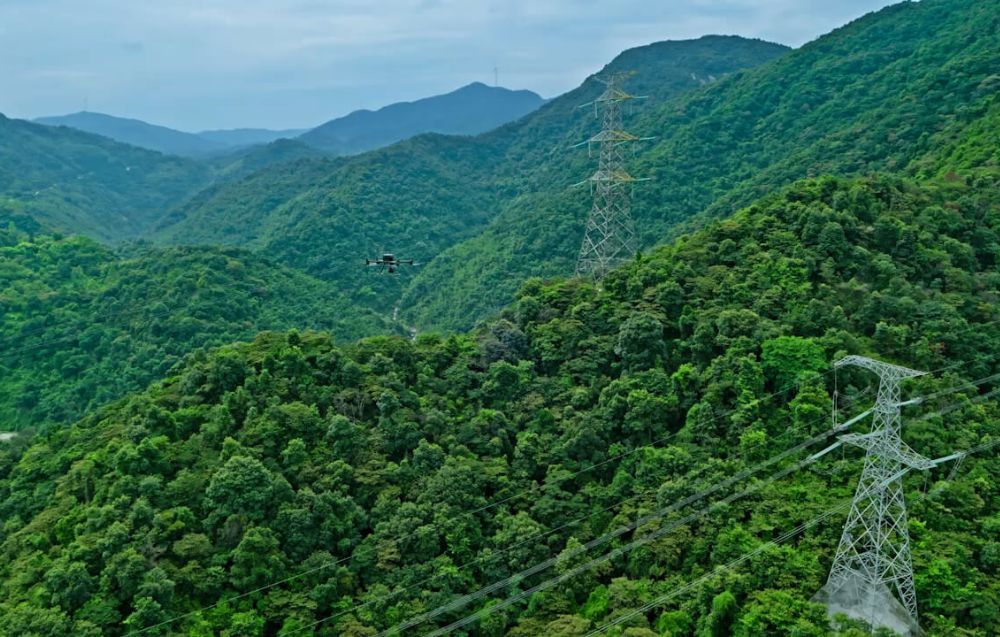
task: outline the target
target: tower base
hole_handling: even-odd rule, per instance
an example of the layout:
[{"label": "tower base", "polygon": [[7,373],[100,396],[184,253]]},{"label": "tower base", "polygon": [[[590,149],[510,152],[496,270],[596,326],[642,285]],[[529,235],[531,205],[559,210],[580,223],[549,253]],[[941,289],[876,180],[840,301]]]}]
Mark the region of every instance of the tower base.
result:
[{"label": "tower base", "polygon": [[903,606],[891,593],[884,584],[869,584],[859,572],[851,571],[844,578],[842,583],[834,589],[829,582],[813,597],[813,601],[825,604],[831,621],[838,613],[869,624],[873,629],[881,627],[889,628],[903,637],[919,637],[923,634],[918,624],[912,619]]}]

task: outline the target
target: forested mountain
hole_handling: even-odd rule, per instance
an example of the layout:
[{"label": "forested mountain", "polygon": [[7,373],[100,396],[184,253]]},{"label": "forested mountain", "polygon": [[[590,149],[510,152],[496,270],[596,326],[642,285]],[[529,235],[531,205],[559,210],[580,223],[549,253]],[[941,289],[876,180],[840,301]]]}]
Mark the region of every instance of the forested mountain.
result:
[{"label": "forested mountain", "polygon": [[161,378],[190,351],[249,338],[261,331],[296,327],[328,330],[338,339],[355,339],[363,335],[392,332],[393,328],[383,318],[360,309],[322,282],[240,250],[210,248],[132,249],[130,254],[116,254],[89,239],[53,237],[0,228],[0,430],[65,425],[100,405],[146,387],[152,380]]},{"label": "forested mountain", "polygon": [[[551,184],[554,174],[577,177],[565,164],[565,148],[587,136],[593,123],[576,107],[599,94],[598,83],[589,80],[580,88],[550,102],[523,119],[477,138],[425,135],[350,159],[306,161],[270,168],[233,183],[216,185],[177,209],[158,236],[168,242],[235,244],[249,247],[339,285],[365,303],[393,305],[403,289],[397,278],[390,286],[367,277],[357,266],[359,259],[382,248],[426,261],[459,241],[476,235],[496,214],[502,201],[518,201],[524,193]],[[770,60],[787,50],[779,45],[733,37],[708,37],[689,42],[665,42],[627,51],[614,62],[613,68],[643,68],[635,80],[636,89],[661,102],[732,72]],[[583,157],[577,157],[580,171],[585,170]]]},{"label": "forested mountain", "polygon": [[[1000,3],[971,0],[929,0],[895,5],[861,19],[780,58],[688,95],[650,106],[628,122],[631,132],[658,137],[629,167],[633,173],[653,180],[636,187],[633,208],[643,245],[652,245],[699,220],[716,217],[797,178],[820,174],[864,174],[873,170],[900,171],[940,143],[936,133],[943,128],[958,130],[980,116],[997,91],[997,71],[1000,67]],[[464,327],[508,300],[526,276],[569,273],[580,245],[589,202],[587,190],[568,187],[587,175],[592,166],[581,152],[574,160],[546,158],[546,183],[502,204],[489,229],[436,257],[409,288],[402,304],[411,323],[432,327]]]},{"label": "forested mountain", "polygon": [[[115,142],[106,138],[64,127],[54,127],[6,118],[0,115],[0,213],[15,211],[32,216],[39,224],[63,232],[81,234],[105,241],[136,237],[164,216],[166,209],[207,185],[210,177],[208,168],[195,162]],[[7,224],[0,216],[0,224]]]},{"label": "forested mountain", "polygon": [[[917,452],[937,457],[1000,437],[1000,411],[984,385],[961,384],[1000,372],[1000,192],[996,174],[978,165],[979,175],[920,185],[897,178],[805,180],[697,233],[653,251],[609,276],[600,290],[582,280],[529,281],[499,318],[475,332],[447,337],[375,338],[339,348],[315,333],[270,334],[194,358],[162,383],[68,427],[0,447],[0,633],[12,635],[328,635],[370,637],[440,607],[413,635],[492,607],[468,627],[477,635],[579,637],[657,598],[665,597],[608,635],[865,636],[858,626],[828,631],[823,607],[808,601],[825,579],[844,515],[838,513],[774,546],[767,543],[849,499],[861,468],[860,452],[833,454],[787,475],[768,476],[827,444],[832,390],[839,387],[843,419],[872,401],[874,379],[864,371],[831,373],[830,361],[850,352],[868,354],[939,373],[907,384],[910,396],[941,392],[908,413],[904,437]],[[937,470],[926,485],[918,474],[907,479],[918,599],[928,635],[982,637],[1000,632],[1000,467],[995,454],[969,457],[954,476]],[[460,597],[552,557],[554,563],[463,604]],[[508,606],[496,602],[560,574],[566,579]],[[809,439],[803,449],[760,470],[758,464]],[[714,485],[711,497],[688,506],[671,505]],[[730,570],[715,570],[754,549],[761,553]],[[587,561],[617,547],[622,553],[590,569]],[[702,508],[731,494],[728,504]]]},{"label": "forested mountain", "polygon": [[119,142],[168,154],[184,156],[202,156],[225,149],[226,144],[201,137],[197,134],[184,132],[135,119],[118,117],[99,113],[84,111],[67,115],[35,118],[34,122],[52,126],[64,126],[106,137]]},{"label": "forested mountain", "polygon": [[519,118],[537,109],[544,101],[540,96],[530,91],[492,87],[476,82],[446,94],[385,106],[375,111],[359,110],[325,123],[301,135],[299,139],[310,145],[334,154],[343,155],[355,154],[381,147],[424,133],[437,133],[467,135],[482,133]]}]

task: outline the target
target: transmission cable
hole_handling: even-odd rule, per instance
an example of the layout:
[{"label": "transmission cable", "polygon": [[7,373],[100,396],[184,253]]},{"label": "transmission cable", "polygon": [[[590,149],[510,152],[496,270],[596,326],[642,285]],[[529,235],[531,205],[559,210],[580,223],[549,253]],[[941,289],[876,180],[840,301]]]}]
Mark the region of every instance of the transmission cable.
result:
[{"label": "transmission cable", "polygon": [[[220,600],[204,607],[178,615],[150,626],[126,634],[138,635],[158,627],[169,624],[214,608],[224,603],[229,603],[309,575],[338,565],[362,555],[372,553],[376,548],[363,549],[328,563],[302,571],[298,573],[240,594]],[[559,484],[612,462],[630,456],[643,450],[653,448],[657,445],[670,439],[679,434],[679,430],[646,444],[611,457],[562,477],[552,483]],[[524,495],[528,495],[537,485],[533,486],[500,500],[454,516],[445,522],[432,525],[440,528],[443,524],[453,522],[465,516],[488,510]],[[788,383],[782,388],[766,396],[751,401],[751,405],[762,404],[797,387],[801,387],[806,381]],[[739,407],[717,415],[707,422],[715,422],[735,413]],[[929,372],[934,373],[963,366],[967,363],[961,361]],[[398,538],[392,540],[397,543],[413,537],[418,533],[419,528]],[[1000,318],[985,324],[976,324],[980,326],[1000,322]],[[318,621],[315,625],[334,618],[332,616]],[[833,370],[821,373],[821,377],[829,375]]]},{"label": "transmission cable", "polygon": [[[630,542],[609,552],[510,597],[494,605],[475,612],[444,627],[431,632],[425,637],[439,637],[476,621],[487,615],[517,603],[541,591],[546,590],[582,573],[646,545],[676,529],[746,496],[755,493],[811,463],[816,459],[811,456],[797,462],[744,490],[730,495],[671,523],[664,527]],[[377,637],[383,637],[403,627],[410,627],[407,623],[379,633]],[[664,510],[644,517],[647,522],[670,511]],[[560,555],[557,559],[568,559],[583,551],[575,550],[568,555]],[[505,585],[521,579],[517,578],[504,581]],[[442,612],[452,608],[445,608]]]},{"label": "transmission cable", "polygon": [[[538,533],[522,539],[514,544],[487,556],[476,558],[455,568],[456,571],[461,571],[474,564],[492,560],[531,541],[542,538],[569,527],[575,526],[583,521],[614,509],[630,501],[648,494],[655,489],[647,489],[647,490],[629,497],[617,503],[544,532]],[[405,592],[435,579],[439,575],[435,574],[380,598],[371,600],[351,607],[296,630],[291,634],[294,634],[368,606],[376,602],[384,602],[394,598]],[[703,471],[699,470],[685,477],[685,479],[693,479]],[[774,440],[779,440],[792,433],[792,430],[788,430]],[[983,381],[975,381],[957,387],[964,388],[971,384],[977,384]],[[818,420],[808,424],[815,424]]]},{"label": "transmission cable", "polygon": [[[576,548],[548,559],[513,575],[379,633],[380,637],[418,625],[449,611],[462,607],[488,594],[529,577],[556,564],[559,560],[567,560],[611,541],[647,523],[692,504],[743,480],[757,472],[803,450],[835,433],[839,429],[833,428],[819,434],[704,490],[658,510],[644,515],[632,522],[604,534]],[[672,523],[666,527],[587,563],[587,568],[591,567],[645,544],[711,511],[719,506],[723,506],[756,491],[813,461],[809,458],[779,472],[765,481],[736,494],[731,495],[700,510]],[[575,570],[557,576],[529,590],[531,594],[562,582],[580,571]],[[508,606],[523,598],[516,596],[488,609],[489,612]],[[446,633],[466,624],[459,622],[448,626]],[[435,632],[430,635],[446,634],[443,632]]]},{"label": "transmission cable", "polygon": [[[552,529],[534,534],[520,540],[515,543],[487,556],[478,557],[452,569],[459,572],[475,564],[483,562],[489,562],[526,544],[548,536],[559,531],[576,526],[584,521],[618,508],[631,501],[647,496],[660,488],[656,486],[642,491],[616,503],[570,521]],[[366,607],[377,602],[381,603],[391,600],[408,591],[432,581],[441,575],[434,574],[382,597],[357,604],[295,630],[291,634],[296,634]],[[704,463],[700,468],[684,476],[684,480],[692,480],[702,474],[710,467]],[[773,439],[776,441],[795,433],[792,429],[787,431]],[[820,418],[808,424],[814,424],[824,419]]]}]

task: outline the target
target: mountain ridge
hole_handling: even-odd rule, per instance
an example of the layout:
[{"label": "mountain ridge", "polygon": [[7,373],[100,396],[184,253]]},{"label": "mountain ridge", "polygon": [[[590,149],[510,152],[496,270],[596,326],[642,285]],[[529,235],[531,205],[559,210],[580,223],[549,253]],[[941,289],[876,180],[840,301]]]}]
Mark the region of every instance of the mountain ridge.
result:
[{"label": "mountain ridge", "polygon": [[133,118],[129,118],[94,112],[82,111],[59,116],[46,116],[33,119],[32,122],[50,126],[63,126],[106,137],[118,142],[167,154],[188,157],[203,156],[226,149],[225,145],[202,137],[198,134],[185,132]]}]

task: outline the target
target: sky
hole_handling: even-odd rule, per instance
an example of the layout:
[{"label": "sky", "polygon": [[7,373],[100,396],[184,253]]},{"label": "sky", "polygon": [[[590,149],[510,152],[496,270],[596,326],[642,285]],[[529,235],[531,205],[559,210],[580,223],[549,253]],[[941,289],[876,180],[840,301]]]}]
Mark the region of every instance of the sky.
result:
[{"label": "sky", "polygon": [[894,0],[509,0],[0,0],[0,112],[10,117],[28,118],[87,110],[134,118],[189,131],[233,127],[307,128],[352,111],[447,92],[474,81],[494,84],[494,69],[502,87],[527,88],[549,98],[574,88],[623,50],[657,41],[695,38],[707,34],[735,34],[798,46]]}]

